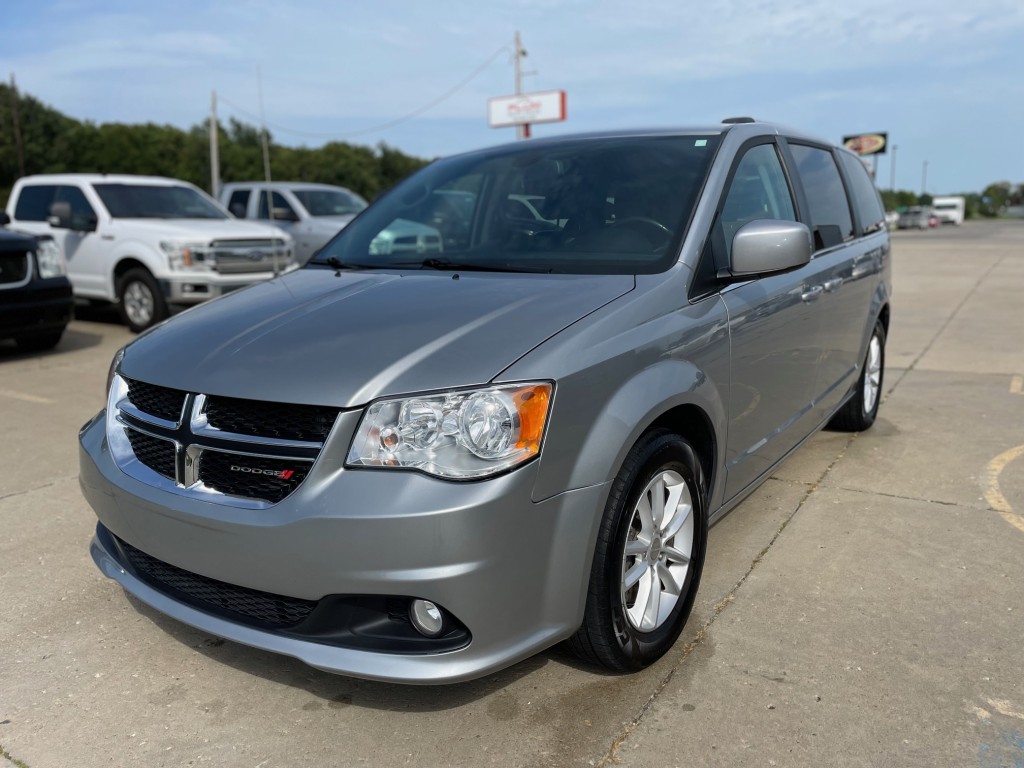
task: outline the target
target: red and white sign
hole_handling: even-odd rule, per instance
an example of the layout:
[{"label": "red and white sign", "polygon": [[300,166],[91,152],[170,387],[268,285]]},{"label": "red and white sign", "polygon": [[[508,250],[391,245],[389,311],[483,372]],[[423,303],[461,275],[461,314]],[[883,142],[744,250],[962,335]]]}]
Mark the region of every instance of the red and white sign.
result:
[{"label": "red and white sign", "polygon": [[566,119],[566,92],[562,90],[550,91],[491,98],[488,102],[488,115],[490,127],[504,127],[562,121]]}]

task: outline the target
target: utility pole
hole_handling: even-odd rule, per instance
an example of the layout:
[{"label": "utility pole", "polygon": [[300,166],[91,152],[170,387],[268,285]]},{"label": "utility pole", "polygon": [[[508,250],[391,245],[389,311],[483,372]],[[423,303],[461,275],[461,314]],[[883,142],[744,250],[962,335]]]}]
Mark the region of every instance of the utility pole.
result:
[{"label": "utility pole", "polygon": [[[261,69],[259,64],[257,68],[258,80],[258,91],[262,136],[262,141],[265,181],[267,186],[265,191],[269,222],[274,223],[273,197],[271,186],[272,179],[271,174],[269,139],[265,118]],[[273,247],[273,272],[275,276],[279,273],[278,256],[277,248]]]},{"label": "utility pole", "polygon": [[12,72],[10,76],[13,132],[15,141],[19,173],[20,178],[26,175],[24,150],[21,133],[18,106],[19,97],[15,80],[15,74]]},{"label": "utility pole", "polygon": [[923,197],[926,193],[926,189],[928,162],[926,159],[923,163],[922,177],[921,188],[921,194]]},{"label": "utility pole", "polygon": [[[527,52],[523,49],[519,32],[517,30],[514,37],[514,58],[515,80],[515,93],[518,97],[522,92],[522,78],[521,59],[527,55]],[[530,137],[530,124],[522,124],[516,126],[517,134],[517,139],[524,139]]]},{"label": "utility pole", "polygon": [[217,103],[216,90],[211,90],[211,98],[210,139],[211,193],[214,198],[218,198],[220,190],[219,149],[219,133],[217,113]]},{"label": "utility pole", "polygon": [[890,176],[890,191],[895,192],[895,179],[896,157],[898,146],[894,144],[892,150]]}]

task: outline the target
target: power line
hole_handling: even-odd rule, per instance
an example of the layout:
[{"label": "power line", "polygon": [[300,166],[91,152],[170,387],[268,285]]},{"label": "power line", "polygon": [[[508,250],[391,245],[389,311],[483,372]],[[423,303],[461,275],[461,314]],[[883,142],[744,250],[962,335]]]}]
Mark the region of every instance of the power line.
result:
[{"label": "power line", "polygon": [[508,45],[502,45],[480,65],[456,85],[428,103],[400,117],[372,127],[346,132],[314,132],[295,129],[267,121],[223,96],[219,93],[219,100],[238,112],[279,132],[315,138],[347,138],[382,131],[408,121],[428,111],[449,98],[462,89],[478,76],[502,54],[508,51]]}]

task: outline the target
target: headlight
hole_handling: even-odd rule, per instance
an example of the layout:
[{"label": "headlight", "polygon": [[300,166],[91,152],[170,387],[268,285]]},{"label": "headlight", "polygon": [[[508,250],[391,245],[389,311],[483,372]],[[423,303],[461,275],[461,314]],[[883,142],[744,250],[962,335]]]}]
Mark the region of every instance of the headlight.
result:
[{"label": "headlight", "polygon": [[66,267],[64,258],[60,248],[52,239],[38,239],[36,243],[36,258],[40,278],[51,278],[66,275]]},{"label": "headlight", "polygon": [[170,266],[172,270],[199,270],[208,269],[213,265],[207,261],[207,254],[208,244],[199,242],[162,241],[159,246],[169,258]]},{"label": "headlight", "polygon": [[438,477],[453,479],[476,479],[493,475],[517,466],[538,454],[545,430],[552,390],[551,383],[527,383],[379,401],[372,404],[363,416],[350,448],[347,465],[352,467],[413,468]]}]

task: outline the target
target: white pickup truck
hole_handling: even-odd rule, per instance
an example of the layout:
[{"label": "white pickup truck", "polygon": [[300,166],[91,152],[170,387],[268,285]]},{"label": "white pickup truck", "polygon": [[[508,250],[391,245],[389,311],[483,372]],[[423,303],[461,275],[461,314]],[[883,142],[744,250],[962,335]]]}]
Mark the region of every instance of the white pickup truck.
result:
[{"label": "white pickup truck", "polygon": [[[236,218],[265,221],[290,234],[293,238],[297,263],[304,264],[360,212],[367,207],[367,202],[359,195],[344,187],[306,182],[267,182],[250,181],[226,183],[220,193],[220,201]],[[268,191],[273,194],[268,206]]]},{"label": "white pickup truck", "polygon": [[194,304],[295,268],[292,238],[277,228],[254,222],[237,221],[210,196],[189,183],[168,178],[125,175],[86,174],[32,175],[16,181],[5,210],[16,227],[31,234],[51,234],[65,253],[69,276],[76,298],[116,303],[126,324],[136,333],[165,319],[171,304]]}]

